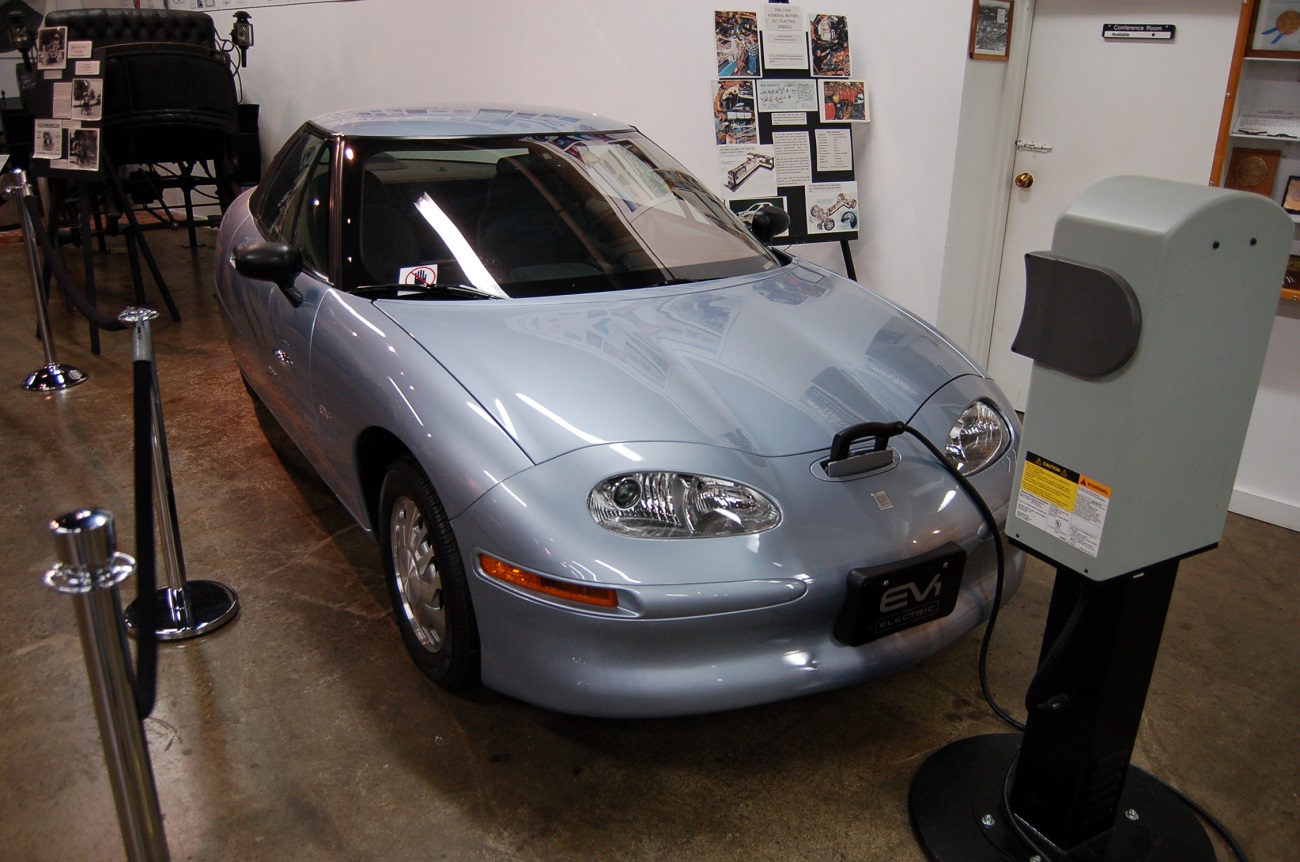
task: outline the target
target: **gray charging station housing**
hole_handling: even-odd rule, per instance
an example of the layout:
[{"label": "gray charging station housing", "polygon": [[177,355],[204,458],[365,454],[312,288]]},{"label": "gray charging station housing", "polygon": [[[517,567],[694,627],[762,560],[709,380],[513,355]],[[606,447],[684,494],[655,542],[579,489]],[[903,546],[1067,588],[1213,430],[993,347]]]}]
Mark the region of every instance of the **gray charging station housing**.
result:
[{"label": "gray charging station housing", "polygon": [[1057,221],[1051,252],[1030,260],[1026,312],[1014,349],[1034,359],[1006,535],[1042,557],[1099,581],[1121,576],[1216,545],[1220,537],[1263,364],[1295,224],[1279,206],[1264,196],[1141,177],[1114,177],[1085,189]]}]

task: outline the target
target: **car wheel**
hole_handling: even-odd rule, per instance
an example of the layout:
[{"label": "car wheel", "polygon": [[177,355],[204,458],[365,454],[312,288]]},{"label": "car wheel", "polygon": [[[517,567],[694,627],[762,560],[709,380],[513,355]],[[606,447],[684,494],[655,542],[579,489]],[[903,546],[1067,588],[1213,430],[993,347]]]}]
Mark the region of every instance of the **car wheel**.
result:
[{"label": "car wheel", "polygon": [[421,671],[438,685],[449,690],[463,689],[478,682],[479,644],[467,582],[456,540],[434,488],[415,460],[407,456],[390,464],[381,488],[379,516],[380,542],[387,583],[397,623],[408,651]]}]

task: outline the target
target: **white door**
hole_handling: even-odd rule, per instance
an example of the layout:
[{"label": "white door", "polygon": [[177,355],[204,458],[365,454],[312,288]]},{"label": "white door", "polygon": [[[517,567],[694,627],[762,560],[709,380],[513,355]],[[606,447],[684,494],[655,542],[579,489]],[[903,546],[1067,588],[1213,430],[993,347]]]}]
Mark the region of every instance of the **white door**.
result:
[{"label": "white door", "polygon": [[[1018,410],[1026,406],[1030,361],[1009,351],[1024,309],[1025,253],[1050,249],[1055,221],[1075,196],[1094,182],[1114,175],[1139,174],[1206,185],[1209,179],[1235,35],[1240,0],[1151,0],[1119,3],[1094,0],[1036,0],[1013,177],[1025,173],[1033,178],[1029,188],[1012,187],[994,315],[989,370]],[[1104,42],[1101,35],[1105,23],[1174,24],[1177,32],[1173,42]]]}]

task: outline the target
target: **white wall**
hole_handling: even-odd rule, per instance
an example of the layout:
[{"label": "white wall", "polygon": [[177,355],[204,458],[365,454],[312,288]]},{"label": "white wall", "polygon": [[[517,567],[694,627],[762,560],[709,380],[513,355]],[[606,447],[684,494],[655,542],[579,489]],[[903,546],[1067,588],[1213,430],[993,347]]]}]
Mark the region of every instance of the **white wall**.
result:
[{"label": "white wall", "polygon": [[[759,9],[760,0],[479,0],[470,4],[440,0],[359,0],[252,9],[257,38],[243,80],[247,100],[261,104],[264,159],[304,120],[330,110],[354,106],[452,101],[548,104],[590,110],[626,120],[645,131],[716,190],[721,186],[712,138],[709,81],[713,79],[712,13],[715,8]],[[1013,64],[973,63],[966,59],[970,4],[965,0],[833,0],[825,5],[804,1],[806,11],[848,14],[856,74],[869,81],[872,123],[854,129],[861,207],[860,238],[852,248],[860,280],[944,328],[962,344],[979,349],[988,332],[978,322],[995,286],[999,219],[979,203],[1005,184],[1019,103],[1020,70]],[[1278,318],[1234,497],[1234,509],[1300,529],[1300,459],[1293,454],[1293,430],[1300,422],[1300,319]],[[843,271],[837,245],[795,246],[800,255]],[[1018,51],[1026,44],[1033,2],[1019,0],[1014,36]],[[1141,10],[1156,12],[1166,0],[1131,3],[1101,0],[1129,18]],[[214,13],[220,33],[230,30],[230,13]],[[1127,141],[1123,129],[1114,130],[1117,146]],[[1227,66],[1228,55],[1203,60]]]},{"label": "white wall", "polygon": [[[1060,8],[1056,0],[1018,0],[1011,64],[968,63],[962,105],[962,116],[938,319],[939,327],[978,357],[986,356],[997,279],[1020,106],[1017,83],[1028,48],[1027,37],[1034,8]],[[1230,507],[1233,511],[1300,531],[1300,457],[1295,454],[1294,430],[1300,421],[1300,311],[1276,319]],[[1177,0],[1145,0],[1139,3],[1099,0],[1088,9],[1114,15],[1114,20],[1163,22],[1176,15],[1199,14],[1197,36],[1210,47],[1196,54],[1197,69],[1161,69],[1172,91],[1168,101],[1187,95],[1175,91],[1189,80],[1227,78],[1239,8],[1235,0],[1198,0],[1191,13]],[[1187,142],[1180,156],[1185,181],[1204,182],[1209,179],[1218,111],[1211,106],[1212,117],[1203,111],[1163,112],[1158,115],[1174,126],[1165,141]],[[1123,126],[1112,129],[1113,149],[1106,157],[1122,164],[1125,148],[1135,148],[1134,160],[1152,144]],[[1205,96],[1213,102],[1221,98],[1218,85],[1212,91]],[[1072,59],[1064,56],[1060,61],[1067,69]]]},{"label": "white wall", "polygon": [[965,68],[956,153],[937,323],[943,332],[983,363],[989,354],[1016,149],[1035,0],[1021,0],[1016,5],[1008,61],[968,61]]},{"label": "white wall", "polygon": [[1297,430],[1300,426],[1300,310],[1293,308],[1300,303],[1289,301],[1284,304],[1285,312],[1275,319],[1264,370],[1253,412],[1230,506],[1232,511],[1300,531],[1300,457],[1297,453]]},{"label": "white wall", "polygon": [[[603,113],[638,126],[716,190],[722,188],[713,138],[709,82],[715,77],[712,12],[717,8],[758,9],[760,2],[564,0],[485,0],[465,4],[419,0],[360,0],[252,10],[257,40],[243,75],[246,99],[262,105],[262,138],[265,158],[304,120],[329,110],[363,105],[432,103],[437,101],[512,102],[561,106]],[[855,73],[868,79],[873,123],[854,129],[859,188],[864,199],[858,240],[852,250],[860,279],[932,321],[936,317],[969,19],[964,7],[954,15],[952,2],[886,2],[882,0],[835,0],[827,5],[805,4],[806,11],[848,14]],[[797,246],[800,255],[844,271],[837,244]],[[219,31],[229,30],[229,14],[215,13]]]}]

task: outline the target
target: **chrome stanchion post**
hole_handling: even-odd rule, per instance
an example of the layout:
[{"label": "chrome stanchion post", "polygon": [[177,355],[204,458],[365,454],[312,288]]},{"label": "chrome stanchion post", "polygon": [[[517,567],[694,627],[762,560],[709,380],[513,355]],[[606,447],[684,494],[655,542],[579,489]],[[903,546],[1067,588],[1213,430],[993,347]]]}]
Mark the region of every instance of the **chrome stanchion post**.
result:
[{"label": "chrome stanchion post", "polygon": [[134,571],[134,559],[117,551],[113,515],[105,510],[81,509],[50,521],[60,562],[45,573],[44,582],[54,590],[73,597],[91,689],[127,857],[130,862],[167,862],[169,855],[148,752],[133,690],[117,585]]},{"label": "chrome stanchion post", "polygon": [[84,382],[89,376],[78,368],[58,362],[50,330],[47,305],[42,285],[43,281],[35,226],[27,207],[27,199],[34,195],[24,171],[17,169],[6,178],[5,184],[8,190],[15,190],[20,198],[20,218],[30,277],[35,295],[35,305],[39,332],[43,345],[45,357],[45,365],[28,375],[22,383],[23,388],[30,391],[60,391]]},{"label": "chrome stanchion post", "polygon": [[[152,367],[152,423],[150,436],[153,455],[153,476],[155,507],[168,586],[157,591],[160,614],[155,627],[157,639],[165,641],[190,639],[207,633],[231,620],[238,611],[238,596],[232,588],[214,581],[187,579],[181,542],[156,369],[150,323],[158,314],[156,310],[144,308],[127,308],[117,317],[120,322],[132,325],[133,362],[148,361]],[[136,602],[126,609],[127,627],[134,632],[136,626]]]}]

